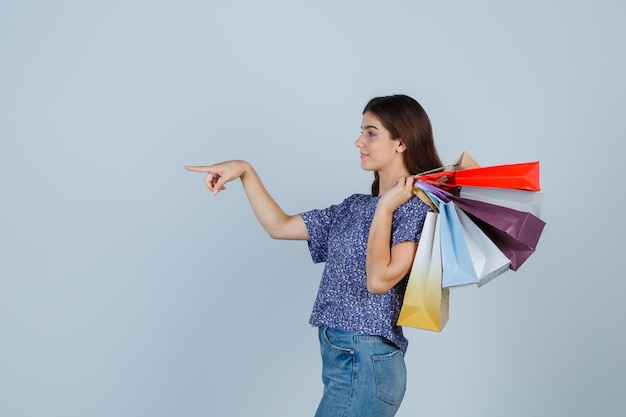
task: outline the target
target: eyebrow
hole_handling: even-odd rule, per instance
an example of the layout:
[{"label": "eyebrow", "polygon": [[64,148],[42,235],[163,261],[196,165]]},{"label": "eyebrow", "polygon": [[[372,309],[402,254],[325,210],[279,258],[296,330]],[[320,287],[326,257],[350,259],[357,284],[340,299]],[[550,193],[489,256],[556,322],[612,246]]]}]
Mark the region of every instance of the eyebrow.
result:
[{"label": "eyebrow", "polygon": [[379,130],[376,126],[372,125],[368,125],[360,128],[363,130],[371,128],[378,130]]}]

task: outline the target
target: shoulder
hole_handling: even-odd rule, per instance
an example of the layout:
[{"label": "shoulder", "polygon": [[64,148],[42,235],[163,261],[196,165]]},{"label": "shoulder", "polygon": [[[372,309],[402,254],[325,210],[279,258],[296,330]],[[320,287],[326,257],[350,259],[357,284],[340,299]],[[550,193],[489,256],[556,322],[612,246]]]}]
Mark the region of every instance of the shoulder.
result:
[{"label": "shoulder", "polygon": [[397,209],[397,213],[401,215],[408,215],[425,214],[430,211],[432,211],[430,207],[424,202],[416,196],[414,196],[402,205]]},{"label": "shoulder", "polygon": [[361,204],[361,203],[370,201],[375,198],[370,195],[366,194],[352,194],[345,199],[342,204]]},{"label": "shoulder", "polygon": [[307,222],[310,217],[327,218],[333,218],[342,215],[342,213],[347,213],[356,211],[360,211],[359,209],[366,206],[366,201],[371,200],[372,197],[364,194],[353,194],[353,195],[346,197],[342,202],[334,204],[322,209],[315,209],[300,213]]},{"label": "shoulder", "polygon": [[344,199],[341,203],[336,206],[340,209],[347,209],[352,210],[357,209],[360,207],[366,207],[377,201],[377,198],[370,195],[364,194],[352,194]]},{"label": "shoulder", "polygon": [[394,213],[392,223],[393,232],[392,241],[392,245],[406,241],[418,242],[421,236],[421,232],[428,212],[432,211],[431,207],[415,196],[397,209]]}]

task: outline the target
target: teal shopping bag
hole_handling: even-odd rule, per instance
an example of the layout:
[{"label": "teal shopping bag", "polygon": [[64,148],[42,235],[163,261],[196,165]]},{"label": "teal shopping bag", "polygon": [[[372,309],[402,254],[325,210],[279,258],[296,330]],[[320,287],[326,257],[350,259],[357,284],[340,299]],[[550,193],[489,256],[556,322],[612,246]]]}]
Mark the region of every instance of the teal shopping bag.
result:
[{"label": "teal shopping bag", "polygon": [[432,192],[427,188],[421,187],[418,183],[417,188],[421,189],[434,204],[439,212],[440,222],[440,237],[441,255],[443,271],[442,284],[443,288],[473,284],[478,284],[478,278],[459,216],[452,202],[446,202]]},{"label": "teal shopping bag", "polygon": [[441,246],[443,272],[442,285],[443,288],[473,284],[478,284],[478,279],[463,229],[457,212],[452,202],[444,202],[440,200],[438,205],[440,212],[440,224]]}]

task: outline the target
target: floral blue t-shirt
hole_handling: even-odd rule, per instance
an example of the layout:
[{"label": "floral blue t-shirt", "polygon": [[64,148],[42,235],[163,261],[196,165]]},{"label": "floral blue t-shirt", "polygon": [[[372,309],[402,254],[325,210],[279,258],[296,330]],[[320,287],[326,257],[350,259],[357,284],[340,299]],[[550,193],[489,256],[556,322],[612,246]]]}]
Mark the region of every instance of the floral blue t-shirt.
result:
[{"label": "floral blue t-shirt", "polygon": [[[396,324],[406,288],[406,278],[386,293],[378,295],[370,294],[366,286],[366,250],[370,227],[378,201],[378,197],[356,193],[340,203],[321,210],[313,210],[301,213],[310,236],[308,244],[313,262],[326,262],[319,289],[310,319],[310,324],[314,326],[326,326],[350,332],[383,336],[398,346],[405,353],[409,342],[403,335],[402,328]],[[413,197],[394,212],[392,223],[391,246],[406,241],[419,242],[426,214],[431,209],[417,197]]]}]

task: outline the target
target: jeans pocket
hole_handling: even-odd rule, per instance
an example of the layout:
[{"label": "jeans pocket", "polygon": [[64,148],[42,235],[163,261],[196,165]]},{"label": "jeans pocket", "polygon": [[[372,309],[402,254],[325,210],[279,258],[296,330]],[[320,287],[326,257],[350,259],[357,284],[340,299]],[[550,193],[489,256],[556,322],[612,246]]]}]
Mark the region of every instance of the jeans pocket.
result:
[{"label": "jeans pocket", "polygon": [[[340,352],[352,355],[354,351],[352,347],[353,345],[351,338],[348,333],[336,330],[331,328],[325,327],[322,332],[322,336],[327,344],[333,349]],[[342,345],[348,345],[347,347],[343,347]]]},{"label": "jeans pocket", "polygon": [[377,398],[392,406],[398,406],[402,401],[406,388],[406,368],[402,351],[399,349],[389,354],[383,355],[374,355],[372,358],[376,382],[376,394]]}]

